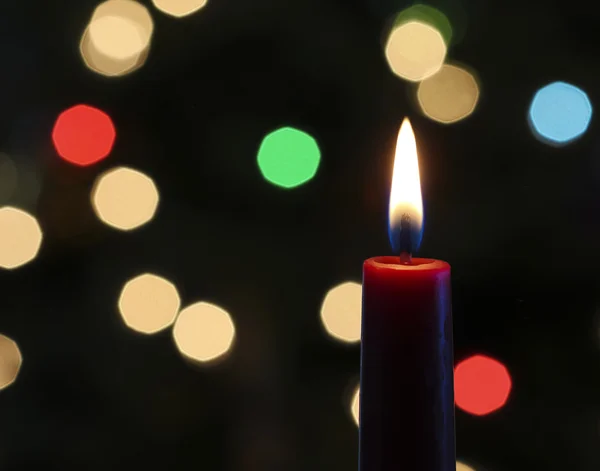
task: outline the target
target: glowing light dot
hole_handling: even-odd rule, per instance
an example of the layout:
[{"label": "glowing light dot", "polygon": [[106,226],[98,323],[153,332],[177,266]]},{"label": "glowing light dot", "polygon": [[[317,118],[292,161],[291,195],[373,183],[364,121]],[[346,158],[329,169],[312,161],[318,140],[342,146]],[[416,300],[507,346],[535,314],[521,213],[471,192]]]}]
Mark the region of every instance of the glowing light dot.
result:
[{"label": "glowing light dot", "polygon": [[577,87],[567,83],[558,81],[545,86],[536,93],[532,101],[529,112],[529,124],[535,136],[543,142],[553,145],[565,145],[583,134],[588,128],[592,115],[592,105],[586,93]]},{"label": "glowing light dot", "polygon": [[354,282],[346,282],[335,287],[330,290],[325,297],[321,309],[321,320],[324,327],[329,334],[336,339],[345,342],[360,342],[361,332],[362,290],[362,285]]},{"label": "glowing light dot", "polygon": [[42,231],[36,219],[25,211],[12,207],[4,207],[0,209],[0,267],[7,269],[13,269],[29,262],[35,258],[40,248],[42,240]]},{"label": "glowing light dot", "polygon": [[457,461],[456,466],[456,471],[475,471],[475,469],[459,461]]},{"label": "glowing light dot", "polygon": [[153,30],[153,21],[146,7],[137,1],[129,0],[109,0],[102,3],[95,9],[87,29],[91,43],[96,51],[112,59],[122,60],[137,56],[149,46]]},{"label": "glowing light dot", "polygon": [[111,57],[100,50],[96,48],[95,44],[91,41],[88,29],[86,29],[82,37],[80,44],[80,53],[85,65],[91,70],[106,77],[118,77],[129,74],[143,66],[148,56],[149,49],[146,48],[138,54],[133,55],[125,58],[117,58]]},{"label": "glowing light dot", "polygon": [[434,28],[439,31],[447,45],[450,43],[453,33],[452,25],[444,13],[437,9],[428,5],[422,4],[416,4],[400,12],[394,19],[394,27],[411,21],[415,21],[432,26]]},{"label": "glowing light dot", "polygon": [[68,109],[60,114],[54,126],[52,137],[57,153],[65,160],[76,165],[85,166],[98,162],[107,156],[111,151],[115,140],[116,132],[111,119],[107,114],[96,108],[81,104]]},{"label": "glowing light dot", "polygon": [[350,408],[353,419],[357,426],[359,425],[359,415],[360,393],[360,389],[358,385],[353,395]]},{"label": "glowing light dot", "polygon": [[512,386],[511,378],[505,366],[501,363],[491,358],[481,355],[475,355],[461,362],[456,366],[454,375],[455,389],[455,399],[457,407],[469,413],[479,416],[486,415],[503,407],[508,399]]},{"label": "glowing light dot", "polygon": [[180,307],[180,299],[176,287],[166,279],[153,274],[146,273],[129,280],[122,289],[118,303],[119,310],[126,325],[135,331],[146,334],[152,334],[160,331],[173,324]]},{"label": "glowing light dot", "polygon": [[114,228],[127,231],[137,228],[148,222],[154,217],[159,201],[158,191],[152,179],[139,171],[124,167],[118,167],[99,176],[92,192],[92,203],[97,216],[106,224]]},{"label": "glowing light dot", "polygon": [[182,355],[192,360],[200,362],[209,362],[222,356],[230,350],[235,336],[235,328],[229,313],[217,306],[204,302],[199,302],[188,307],[181,311],[175,322],[173,334],[176,345]]},{"label": "glowing light dot", "polygon": [[417,21],[411,21],[401,24],[393,29],[388,39],[385,50],[386,59],[392,71],[400,77],[413,82],[421,81],[433,75],[440,70],[445,60],[447,49],[446,43],[438,30],[427,24]]},{"label": "glowing light dot", "polygon": [[424,114],[433,120],[443,123],[451,123],[459,121],[469,116],[475,110],[479,97],[479,88],[475,77],[468,71],[455,65],[445,64],[439,72],[419,84],[417,95],[419,104]]},{"label": "glowing light dot", "polygon": [[179,18],[187,16],[201,9],[207,4],[207,0],[151,0],[157,9],[169,15]]},{"label": "glowing light dot", "polygon": [[19,373],[22,362],[22,357],[18,345],[12,340],[4,335],[0,334],[0,390],[2,390],[14,383]]},{"label": "glowing light dot", "polygon": [[274,184],[284,188],[294,188],[312,179],[316,173],[320,162],[321,154],[316,140],[305,132],[289,127],[285,127],[272,132],[264,138],[258,152],[258,164],[261,172],[265,179]]}]

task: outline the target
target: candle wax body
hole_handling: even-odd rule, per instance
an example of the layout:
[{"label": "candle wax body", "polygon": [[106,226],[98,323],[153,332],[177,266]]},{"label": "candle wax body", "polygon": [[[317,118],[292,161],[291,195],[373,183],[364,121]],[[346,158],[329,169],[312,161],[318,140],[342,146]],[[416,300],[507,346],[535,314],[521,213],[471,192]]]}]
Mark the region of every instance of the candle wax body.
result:
[{"label": "candle wax body", "polygon": [[360,471],[455,471],[452,323],[451,308],[450,266],[445,262],[428,259],[413,259],[412,265],[401,265],[398,257],[379,257],[366,260],[363,269],[363,294],[360,401],[360,438],[359,453]]}]

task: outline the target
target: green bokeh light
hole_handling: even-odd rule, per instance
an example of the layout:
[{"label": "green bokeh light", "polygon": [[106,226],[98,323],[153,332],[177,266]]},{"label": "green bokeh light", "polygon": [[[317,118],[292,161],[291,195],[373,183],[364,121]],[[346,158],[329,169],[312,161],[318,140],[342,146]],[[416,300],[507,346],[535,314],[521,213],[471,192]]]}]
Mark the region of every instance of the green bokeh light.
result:
[{"label": "green bokeh light", "polygon": [[289,127],[283,127],[267,135],[263,140],[258,152],[258,165],[264,178],[275,185],[285,188],[294,188],[312,179],[316,173],[321,159],[321,152],[315,139],[305,132]]},{"label": "green bokeh light", "polygon": [[433,7],[423,4],[416,4],[396,14],[398,15],[394,19],[393,26],[394,28],[402,24],[413,21],[417,21],[433,27],[439,31],[447,46],[449,45],[452,38],[453,32],[452,26],[446,15],[437,9]]}]

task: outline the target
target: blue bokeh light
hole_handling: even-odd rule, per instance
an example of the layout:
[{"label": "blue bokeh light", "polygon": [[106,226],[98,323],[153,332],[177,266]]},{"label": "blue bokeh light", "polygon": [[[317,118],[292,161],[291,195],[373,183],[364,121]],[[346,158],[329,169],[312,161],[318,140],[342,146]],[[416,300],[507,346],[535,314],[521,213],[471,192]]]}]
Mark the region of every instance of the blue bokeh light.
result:
[{"label": "blue bokeh light", "polygon": [[592,115],[592,105],[586,93],[578,87],[561,81],[557,81],[545,86],[538,90],[532,101],[529,112],[529,123],[536,137],[543,142],[553,145],[565,145],[583,134],[588,128]]}]

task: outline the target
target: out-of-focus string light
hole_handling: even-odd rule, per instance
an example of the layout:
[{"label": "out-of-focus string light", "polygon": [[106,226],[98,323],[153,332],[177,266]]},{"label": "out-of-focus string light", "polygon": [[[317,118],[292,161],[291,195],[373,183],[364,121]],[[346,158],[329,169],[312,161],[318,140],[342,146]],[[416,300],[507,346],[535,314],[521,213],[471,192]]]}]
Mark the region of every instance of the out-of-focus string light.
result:
[{"label": "out-of-focus string light", "polygon": [[483,355],[475,355],[462,361],[455,367],[454,376],[455,401],[457,407],[473,415],[481,416],[489,414],[503,407],[507,401],[512,388],[512,383],[510,375],[506,367],[498,361]]},{"label": "out-of-focus string light", "polygon": [[79,104],[64,111],[58,116],[53,129],[52,138],[56,151],[65,161],[81,166],[91,165],[107,157],[111,151],[115,141],[116,133],[112,120],[106,113],[89,105]]},{"label": "out-of-focus string light", "polygon": [[22,362],[22,356],[18,346],[13,340],[1,334],[0,335],[0,390],[2,390],[14,383],[19,373]]},{"label": "out-of-focus string light", "polygon": [[177,18],[188,16],[196,12],[205,6],[208,0],[152,0],[152,1],[156,8],[164,13]]},{"label": "out-of-focus string light", "polygon": [[172,325],[180,309],[180,298],[176,288],[171,282],[154,274],[146,273],[129,280],[123,287],[118,302],[118,307],[123,320],[128,327],[135,331],[145,334],[154,334]]},{"label": "out-of-focus string light", "polygon": [[119,167],[110,170],[99,176],[92,191],[92,205],[97,216],[106,224],[114,228],[126,231],[137,228],[147,223],[154,217],[159,201],[159,194],[155,184],[151,178],[139,171],[124,167]]},{"label": "out-of-focus string light", "polygon": [[351,414],[354,421],[357,426],[359,425],[359,418],[360,392],[360,388],[361,387],[357,386],[351,400],[350,409]]},{"label": "out-of-focus string light", "polygon": [[33,260],[39,252],[42,240],[42,232],[39,224],[35,217],[20,209],[12,207],[7,206],[0,208],[0,268],[13,269],[23,265]]},{"label": "out-of-focus string light", "polygon": [[590,101],[586,93],[578,87],[561,81],[557,81],[547,85],[538,90],[533,99],[529,111],[529,124],[535,136],[543,142],[551,145],[558,146],[567,144],[579,137],[587,130],[592,116],[593,109]]},{"label": "out-of-focus string light", "polygon": [[118,77],[129,74],[143,66],[148,56],[149,51],[149,47],[147,47],[139,53],[123,58],[118,58],[112,57],[104,53],[96,47],[94,42],[91,41],[88,29],[86,29],[82,37],[80,44],[80,53],[84,62],[89,69],[99,74],[109,77]]},{"label": "out-of-focus string light", "polygon": [[314,177],[318,169],[321,157],[319,146],[314,138],[301,130],[289,127],[283,127],[267,135],[263,140],[260,146],[257,157],[259,169],[266,180],[276,185],[287,189],[296,187],[305,183]]},{"label": "out-of-focus string light", "polygon": [[173,330],[173,335],[177,348],[183,356],[194,361],[205,363],[221,357],[230,350],[235,336],[235,329],[234,324],[229,314],[221,308],[212,304],[204,302],[200,302],[184,308],[177,317]]},{"label": "out-of-focus string light", "polygon": [[386,59],[391,70],[400,77],[409,81],[419,82],[433,75],[439,71],[444,63],[447,51],[447,45],[439,31],[431,25],[418,21],[411,21],[395,26],[389,35],[385,49]]},{"label": "out-of-focus string light", "polygon": [[418,101],[423,113],[433,120],[447,124],[457,122],[471,115],[476,108],[480,93],[477,81],[472,73],[457,65],[445,64],[439,72],[420,83],[417,92]]},{"label": "out-of-focus string light", "polygon": [[148,10],[143,4],[132,0],[108,0],[97,6],[87,28],[88,35],[94,49],[108,58],[119,60],[123,60],[140,55],[143,51],[149,47],[154,28],[152,19]]},{"label": "out-of-focus string light", "polygon": [[456,471],[476,471],[473,467],[469,466],[466,464],[459,461],[457,461],[456,466]]},{"label": "out-of-focus string light", "polygon": [[425,24],[427,24],[438,30],[447,45],[449,45],[451,41],[453,33],[452,25],[445,14],[439,10],[431,6],[423,4],[416,4],[403,10],[395,16],[393,23],[394,27],[413,21],[416,21]]},{"label": "out-of-focus string light", "polygon": [[360,341],[361,333],[361,325],[362,285],[354,282],[345,282],[331,289],[326,295],[321,307],[321,321],[326,331],[333,337],[338,340],[351,343]]}]

